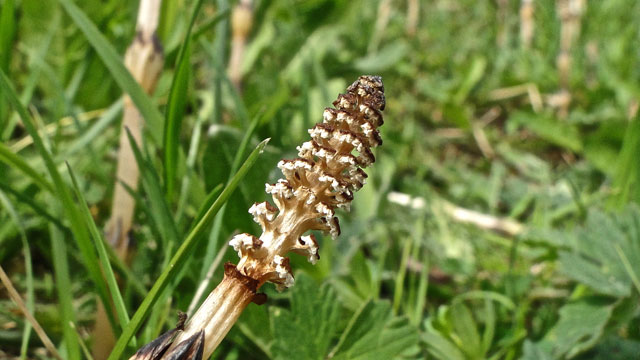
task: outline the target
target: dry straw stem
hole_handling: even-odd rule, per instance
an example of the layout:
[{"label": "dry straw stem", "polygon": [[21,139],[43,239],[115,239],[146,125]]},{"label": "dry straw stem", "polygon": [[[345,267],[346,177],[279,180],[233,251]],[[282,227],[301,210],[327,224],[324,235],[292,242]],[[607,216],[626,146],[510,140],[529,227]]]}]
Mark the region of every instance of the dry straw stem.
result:
[{"label": "dry straw stem", "polygon": [[497,0],[497,5],[498,7],[496,15],[497,18],[498,30],[496,38],[497,45],[500,47],[504,47],[507,43],[508,28],[509,6],[509,0]]},{"label": "dry straw stem", "polygon": [[[510,236],[514,237],[523,233],[527,229],[524,225],[516,221],[509,219],[496,217],[460,207],[445,201],[439,200],[440,205],[446,214],[456,221],[463,223],[471,224],[480,228],[495,231]],[[387,196],[387,201],[417,210],[423,210],[427,205],[425,199],[420,197],[413,197],[407,194],[396,192],[390,192]]]},{"label": "dry straw stem", "polygon": [[[125,96],[124,112],[121,131],[115,189],[111,215],[107,227],[108,240],[122,258],[126,256],[128,244],[126,235],[131,228],[135,205],[135,201],[120,182],[135,190],[138,182],[139,172],[131,147],[124,129],[128,128],[137,144],[141,145],[143,118],[129,97]],[[138,16],[136,36],[132,43],[126,51],[124,61],[127,68],[147,93],[152,93],[163,65],[163,50],[155,34],[157,27],[161,0],[141,0]]]},{"label": "dry straw stem", "polygon": [[420,4],[420,0],[407,0],[407,18],[406,31],[409,36],[412,37],[416,35],[418,22],[419,18]]},{"label": "dry straw stem", "polygon": [[252,0],[241,0],[234,8],[231,18],[232,36],[231,52],[228,71],[230,80],[237,89],[240,90],[242,86],[242,65],[248,36],[251,30],[253,23],[253,19]]},{"label": "dry straw stem", "polygon": [[254,204],[249,210],[263,231],[259,238],[249,234],[238,234],[229,242],[240,258],[238,265],[225,263],[223,280],[206,299],[183,330],[171,330],[175,339],[164,338],[153,346],[141,349],[131,359],[184,359],[209,358],[249,303],[254,302],[260,304],[266,302],[266,295],[257,292],[265,282],[274,282],[279,290],[292,286],[294,279],[287,256],[291,251],[306,256],[312,264],[319,260],[318,243],[310,231],[317,230],[330,234],[335,238],[340,234],[340,227],[334,212],[336,208],[349,209],[354,193],[364,185],[367,175],[362,169],[376,161],[371,149],[383,143],[377,129],[383,122],[381,111],[385,108],[384,90],[381,78],[377,76],[362,76],[333,102],[335,108],[325,108],[323,116],[324,120],[308,131],[312,138],[297,148],[299,157],[292,160],[282,160],[278,164],[285,178],[266,186],[266,192],[272,195],[275,206],[268,202]]},{"label": "dry straw stem", "polygon": [[520,10],[520,39],[522,47],[527,49],[530,47],[531,43],[534,33],[534,11],[533,0],[522,0]]},{"label": "dry straw stem", "polygon": [[27,320],[32,326],[38,336],[46,348],[53,357],[57,359],[62,360],[62,358],[55,347],[52,342],[38,322],[28,310],[20,295],[13,285],[3,268],[0,265],[0,281],[6,288],[10,298],[14,301]]},{"label": "dry straw stem", "polygon": [[385,32],[391,17],[392,9],[392,4],[391,0],[381,0],[379,4],[376,18],[375,29],[367,50],[369,54],[376,51]]},{"label": "dry straw stem", "polygon": [[[49,136],[58,132],[64,132],[65,129],[76,125],[75,121],[77,120],[80,124],[84,124],[101,116],[107,109],[101,109],[93,110],[77,114],[76,118],[69,116],[63,117],[53,123],[46,125],[38,130],[39,135],[44,137]],[[13,152],[17,153],[34,143],[33,142],[33,138],[29,135],[26,136],[12,144],[10,148]]]},{"label": "dry straw stem", "polygon": [[[142,116],[129,97],[125,95],[123,117],[120,135],[115,187],[111,215],[106,228],[106,233],[108,241],[121,259],[127,260],[128,240],[128,234],[131,228],[135,207],[135,201],[120,182],[124,183],[133,189],[137,188],[139,170],[130,144],[125,129],[128,128],[137,144],[141,145],[142,129],[144,122]],[[158,78],[163,66],[163,49],[156,36],[161,0],[140,0],[136,29],[136,35],[132,43],[125,53],[124,64],[136,80],[147,93],[151,93],[155,87]],[[94,330],[94,338],[93,355],[96,360],[107,358],[115,342],[112,330],[103,307],[98,305]]]},{"label": "dry straw stem", "polygon": [[560,94],[565,96],[559,96],[558,98],[563,100],[557,105],[559,109],[558,113],[560,117],[566,117],[571,100],[571,96],[569,90],[569,79],[572,61],[571,52],[573,44],[579,36],[581,27],[581,17],[585,10],[586,6],[585,0],[557,0],[556,6],[557,14],[561,21],[560,32],[560,51],[557,57],[556,61],[560,86],[561,87]]}]

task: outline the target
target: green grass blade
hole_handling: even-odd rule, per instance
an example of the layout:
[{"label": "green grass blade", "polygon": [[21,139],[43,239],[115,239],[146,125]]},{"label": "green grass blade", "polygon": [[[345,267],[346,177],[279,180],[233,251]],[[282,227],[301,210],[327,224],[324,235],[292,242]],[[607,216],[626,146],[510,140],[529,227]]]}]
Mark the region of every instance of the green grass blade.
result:
[{"label": "green grass blade", "polygon": [[[186,206],[187,206],[187,196],[191,189],[191,183],[196,175],[196,169],[195,169],[199,146],[201,140],[203,117],[198,114],[196,118],[196,121],[191,132],[191,137],[185,162],[185,172],[183,181],[181,183],[180,192],[177,203],[175,214],[176,223],[181,225],[185,222],[182,221]],[[197,222],[192,222],[193,226]]]},{"label": "green grass blade", "polygon": [[237,89],[233,85],[230,79],[227,75],[225,71],[220,74],[230,94],[233,101],[235,113],[244,127],[249,123],[249,116],[246,108],[240,94],[239,94]]},{"label": "green grass blade", "polygon": [[227,7],[217,12],[215,16],[207,20],[198,26],[193,32],[193,38],[197,38],[226,18],[227,18],[230,13],[230,8]]},{"label": "green grass blade", "polygon": [[[21,230],[21,238],[23,245],[25,267],[26,285],[26,306],[30,313],[34,313],[34,287],[33,268],[31,252],[29,246],[24,230]],[[26,359],[32,330],[32,326],[28,321],[25,325],[22,336],[22,342],[20,352],[21,359]]]},{"label": "green grass blade", "polygon": [[210,191],[205,200],[199,209],[197,216],[194,219],[189,229],[193,229],[200,221],[203,218],[207,211],[212,205],[217,198],[218,195],[221,191],[223,187],[223,184],[219,184]]},{"label": "green grass blade", "polygon": [[139,279],[139,277],[133,274],[129,267],[122,261],[111,246],[105,246],[109,259],[116,271],[131,285],[133,290],[137,292],[141,297],[145,297],[148,293],[148,291]]},{"label": "green grass blade", "polygon": [[36,203],[32,198],[26,196],[20,192],[16,190],[9,185],[4,182],[4,180],[0,180],[0,190],[4,191],[11,194],[17,198],[21,203],[26,205],[32,208],[34,212],[46,219],[49,222],[55,225],[63,231],[69,231],[59,220],[48,212],[41,206]]},{"label": "green grass blade", "polygon": [[80,189],[76,178],[69,164],[66,163],[68,171],[72,181],[73,189],[80,204],[80,208],[85,222],[94,240],[99,257],[115,308],[121,328],[124,329],[129,321],[129,317],[110,262],[109,261],[104,242],[101,233],[98,229],[92,217],[83,194]]},{"label": "green grass blade", "polygon": [[[23,89],[20,98],[22,103],[26,104],[30,103],[38,85],[42,77],[44,60],[49,51],[55,35],[60,28],[61,20],[60,12],[56,12],[52,15],[53,19],[48,23],[49,33],[40,41],[40,43],[34,51],[28,53],[30,65],[28,69],[28,76],[26,80],[23,84]],[[1,128],[0,139],[5,140],[9,139],[13,133],[18,122],[18,116],[13,116],[16,114],[12,114],[6,119],[6,123]],[[0,47],[1,50],[5,47]]]},{"label": "green grass blade", "polygon": [[140,171],[142,180],[142,185],[151,203],[151,211],[152,219],[161,231],[163,243],[165,250],[169,251],[170,247],[179,242],[179,237],[176,225],[165,198],[163,194],[158,175],[149,161],[144,158],[140,149],[136,143],[128,128],[125,128],[130,143]]},{"label": "green grass blade", "polygon": [[[226,19],[230,13],[230,8],[225,8],[225,9],[218,11],[216,15],[206,20],[195,28],[192,32],[192,39],[196,40],[205,33],[215,26],[221,21]],[[181,46],[179,47],[175,44],[166,49],[165,58],[168,62],[169,61],[175,58]]]},{"label": "green grass blade", "polygon": [[[13,51],[15,36],[17,28],[17,18],[15,10],[16,7],[15,0],[5,0],[0,9],[0,49],[4,49],[0,54],[0,68],[7,73],[9,73],[9,67]],[[9,128],[10,120],[11,122],[8,109],[5,101],[0,98],[0,128],[5,129]],[[1,137],[2,132],[0,132],[0,139]]]},{"label": "green grass blade", "polygon": [[126,68],[123,63],[120,56],[109,42],[82,10],[75,5],[71,0],[58,0],[67,13],[83,33],[91,45],[98,54],[120,88],[129,95],[136,106],[148,124],[149,131],[154,141],[160,144],[163,119],[162,114]]},{"label": "green grass blade", "polygon": [[81,135],[75,139],[73,141],[65,150],[65,155],[68,156],[84,149],[89,144],[93,142],[102,135],[105,130],[114,122],[118,119],[118,115],[120,115],[123,109],[123,102],[120,98],[112,104],[100,117],[94,124]]},{"label": "green grass blade", "polygon": [[182,269],[195,245],[197,240],[211,222],[220,209],[226,202],[250,169],[254,165],[260,154],[266,146],[269,138],[260,143],[248,157],[237,173],[227,186],[198,223],[189,233],[170,261],[169,266],[166,267],[132,318],[130,323],[118,340],[109,358],[111,360],[121,359],[129,341],[139,328],[158,298],[169,283]]},{"label": "green grass blade", "polygon": [[82,350],[84,356],[86,360],[94,360],[94,359],[90,351],[84,341],[83,341],[82,337],[78,331],[74,324],[73,328],[75,336],[76,336],[76,341],[80,346]]},{"label": "green grass blade", "polygon": [[164,181],[166,194],[167,199],[172,199],[175,190],[178,167],[178,158],[180,150],[180,132],[186,104],[190,74],[190,47],[189,45],[181,59],[179,56],[179,63],[176,68],[176,73],[174,77],[168,100],[163,138]]},{"label": "green grass blade", "polygon": [[413,243],[411,238],[405,238],[402,250],[402,254],[400,262],[400,266],[396,276],[395,281],[393,301],[393,309],[394,313],[398,313],[404,299],[403,295],[404,289],[404,281],[406,276],[407,262],[408,262],[412,247]]},{"label": "green grass blade", "polygon": [[13,43],[17,28],[15,9],[15,0],[7,0],[3,2],[2,8],[0,11],[0,49],[5,49],[0,56],[0,69],[6,72],[8,71],[10,61],[12,53],[9,49],[12,49],[12,43]]},{"label": "green grass blade", "polygon": [[[205,251],[204,262],[205,265],[202,269],[199,278],[201,282],[206,276],[208,270],[207,267],[213,262],[219,247],[218,243],[220,238],[222,227],[226,212],[226,206],[223,206],[220,211],[219,216],[216,218],[213,226],[211,232],[210,240]],[[230,176],[229,181],[231,181],[233,176],[238,168],[243,157],[244,153],[255,130],[260,122],[260,117],[256,116],[245,133],[236,153],[230,171]],[[235,105],[239,107],[244,107],[241,101]],[[230,83],[228,84],[232,87]]]},{"label": "green grass blade", "polygon": [[[17,18],[15,11],[15,0],[5,0],[0,11],[0,49],[4,49],[0,54],[0,68],[7,73],[9,73],[9,66],[13,52],[13,48],[17,26]],[[0,98],[0,128],[4,129],[8,129],[11,121],[6,103],[5,101]],[[0,132],[0,138],[2,138],[2,132]]]},{"label": "green grass blade", "polygon": [[48,191],[53,192],[54,190],[52,185],[40,174],[34,169],[25,161],[19,156],[10,150],[5,144],[0,142],[0,161],[1,161],[21,171],[33,181],[37,185],[41,188]]},{"label": "green grass blade", "polygon": [[88,272],[89,276],[94,283],[98,294],[108,311],[107,313],[113,321],[113,315],[110,309],[108,297],[108,292],[98,264],[92,244],[86,229],[82,223],[80,214],[73,201],[72,197],[66,184],[59,173],[51,155],[45,147],[42,139],[39,134],[35,125],[24,107],[20,102],[15,91],[4,73],[0,69],[0,89],[9,102],[19,114],[27,131],[32,137],[34,145],[40,154],[53,181],[55,188],[55,194],[59,201],[70,224],[71,231],[82,256],[83,262]]},{"label": "green grass blade", "polygon": [[614,179],[614,188],[619,191],[612,199],[610,205],[616,208],[621,209],[627,202],[632,201],[640,202],[640,191],[638,191],[638,185],[640,181],[640,166],[637,158],[640,147],[640,115],[630,120],[625,133],[625,135],[618,159],[616,171],[616,175]]},{"label": "green grass blade", "polygon": [[175,66],[176,72],[173,78],[168,100],[163,137],[164,161],[164,179],[166,190],[167,198],[171,199],[174,191],[176,179],[178,154],[179,150],[179,136],[187,97],[187,93],[191,67],[190,64],[191,35],[196,18],[200,10],[203,0],[197,0],[190,15],[189,24],[183,41],[179,50]]},{"label": "green grass blade", "polygon": [[57,293],[60,306],[60,316],[62,320],[63,337],[66,345],[68,358],[72,360],[80,359],[80,349],[78,344],[75,339],[74,330],[71,324],[75,324],[75,314],[72,303],[72,299],[71,282],[69,274],[69,267],[67,255],[67,250],[63,234],[57,227],[50,225],[49,229],[51,236],[51,243],[54,272]]}]

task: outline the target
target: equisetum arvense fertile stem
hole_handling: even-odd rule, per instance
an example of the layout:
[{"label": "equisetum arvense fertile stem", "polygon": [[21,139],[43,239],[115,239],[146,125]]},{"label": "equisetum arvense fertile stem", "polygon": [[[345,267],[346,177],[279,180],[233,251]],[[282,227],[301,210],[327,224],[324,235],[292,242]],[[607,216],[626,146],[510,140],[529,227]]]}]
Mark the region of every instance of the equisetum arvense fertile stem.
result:
[{"label": "equisetum arvense fertile stem", "polygon": [[292,160],[283,160],[277,163],[285,178],[266,186],[266,192],[272,195],[274,205],[268,202],[254,204],[249,210],[255,221],[263,228],[260,238],[246,233],[235,235],[229,243],[238,254],[240,260],[237,266],[230,263],[225,264],[223,280],[211,293],[185,326],[182,320],[177,327],[139,350],[131,359],[208,359],[249,303],[264,303],[266,296],[256,292],[266,282],[274,282],[279,290],[292,286],[294,279],[289,263],[288,253],[293,252],[306,256],[314,265],[319,260],[318,245],[315,237],[309,231],[318,230],[331,235],[335,239],[340,233],[339,222],[334,213],[336,208],[349,209],[354,193],[364,185],[367,177],[363,170],[376,160],[371,150],[382,143],[377,129],[383,122],[381,111],[385,108],[384,88],[380,76],[362,76],[332,103],[336,108],[325,108],[322,121],[308,131],[312,139],[297,147],[299,157]]}]

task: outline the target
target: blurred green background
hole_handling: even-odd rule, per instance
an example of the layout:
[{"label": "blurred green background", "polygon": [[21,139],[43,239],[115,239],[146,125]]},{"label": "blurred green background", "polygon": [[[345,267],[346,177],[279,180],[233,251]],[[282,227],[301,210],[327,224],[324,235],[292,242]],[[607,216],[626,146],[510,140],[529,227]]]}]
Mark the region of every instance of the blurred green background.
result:
[{"label": "blurred green background", "polygon": [[[334,243],[328,236],[320,240],[321,261],[315,266],[292,254],[296,286],[280,294],[265,285],[270,301],[264,306],[251,305],[214,355],[216,359],[629,359],[640,355],[640,228],[639,193],[640,127],[637,116],[640,93],[640,2],[633,0],[588,1],[584,0],[366,0],[251,1],[253,19],[239,66],[241,86],[236,89],[228,71],[233,36],[230,23],[233,0],[204,1],[196,16],[183,76],[174,70],[196,1],[163,0],[158,36],[165,50],[165,64],[151,102],[165,115],[172,81],[183,80],[179,125],[175,191],[166,191],[164,143],[147,135],[164,129],[147,129],[142,151],[145,162],[131,238],[135,242],[130,269],[136,284],[123,275],[122,297],[131,317],[190,229],[212,188],[229,181],[237,155],[241,161],[263,138],[272,140],[214,221],[199,238],[194,252],[163,292],[137,336],[138,346],[175,325],[177,309],[185,311],[215,258],[235,232],[260,232],[247,210],[255,202],[267,200],[263,183],[278,180],[277,160],[296,157],[295,147],[308,139],[307,129],[321,120],[322,111],[361,74],[382,75],[387,101],[376,164],[368,170],[369,182],[356,196],[350,213],[339,212],[342,234]],[[123,92],[97,44],[88,42],[87,25],[69,16],[69,0],[0,0],[0,65],[36,127],[69,193],[82,192],[98,229],[103,229],[111,211]],[[8,98],[9,90],[0,87],[0,263],[64,358],[82,357],[82,347],[91,348],[91,331],[99,298],[80,251],[69,205],[82,209],[82,201],[65,202],[60,187]],[[134,37],[138,2],[85,0],[76,3],[121,58]],[[49,358],[4,287],[0,289],[0,357]],[[216,267],[210,290],[222,277],[222,266]],[[236,262],[236,253],[227,250],[222,260]],[[74,189],[65,161],[79,182]],[[241,143],[250,128],[247,147]]]}]

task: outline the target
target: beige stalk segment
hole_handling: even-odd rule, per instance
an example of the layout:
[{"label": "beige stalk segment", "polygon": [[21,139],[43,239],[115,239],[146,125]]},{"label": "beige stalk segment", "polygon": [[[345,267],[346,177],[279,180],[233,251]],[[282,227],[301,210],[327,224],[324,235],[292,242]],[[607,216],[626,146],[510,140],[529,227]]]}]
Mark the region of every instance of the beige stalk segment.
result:
[{"label": "beige stalk segment", "polygon": [[[139,171],[125,129],[127,127],[138,145],[141,145],[142,131],[145,122],[140,113],[129,97],[125,94],[122,125],[120,135],[115,187],[111,215],[106,227],[106,238],[121,259],[126,260],[129,243],[128,234],[132,226],[135,207],[135,201],[120,182],[124,183],[133,189],[137,189]],[[163,66],[163,50],[156,36],[161,0],[140,0],[135,37],[125,54],[124,61],[126,67],[136,80],[147,93],[151,93],[154,89],[158,78]],[[113,347],[115,339],[104,308],[99,303],[97,311],[94,333],[93,358],[98,360],[107,358]]]},{"label": "beige stalk segment", "polygon": [[229,78],[238,91],[242,89],[242,65],[244,58],[247,40],[253,24],[253,12],[251,0],[240,0],[233,10],[231,18],[232,37],[231,52],[228,69]]}]

